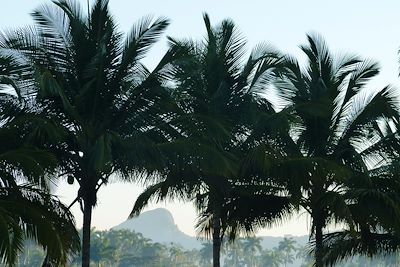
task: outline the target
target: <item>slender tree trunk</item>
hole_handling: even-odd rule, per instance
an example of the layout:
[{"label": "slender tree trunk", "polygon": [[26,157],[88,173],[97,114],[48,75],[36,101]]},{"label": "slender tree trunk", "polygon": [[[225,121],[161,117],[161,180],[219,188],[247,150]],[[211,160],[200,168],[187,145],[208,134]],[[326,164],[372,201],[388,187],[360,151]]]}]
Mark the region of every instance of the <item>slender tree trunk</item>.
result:
[{"label": "slender tree trunk", "polygon": [[315,263],[315,267],[323,267],[323,254],[322,247],[323,239],[323,235],[322,231],[323,225],[320,218],[319,220],[319,218],[315,220]]},{"label": "slender tree trunk", "polygon": [[83,221],[82,252],[82,267],[89,267],[90,263],[90,233],[91,227],[92,207],[91,202],[88,201],[84,199]]},{"label": "slender tree trunk", "polygon": [[221,227],[220,216],[218,212],[214,212],[213,217],[213,234],[212,232],[213,240],[213,267],[220,267],[220,259],[221,239]]},{"label": "slender tree trunk", "polygon": [[48,255],[47,254],[44,260],[43,259],[42,267],[51,267],[53,266],[49,259]]}]

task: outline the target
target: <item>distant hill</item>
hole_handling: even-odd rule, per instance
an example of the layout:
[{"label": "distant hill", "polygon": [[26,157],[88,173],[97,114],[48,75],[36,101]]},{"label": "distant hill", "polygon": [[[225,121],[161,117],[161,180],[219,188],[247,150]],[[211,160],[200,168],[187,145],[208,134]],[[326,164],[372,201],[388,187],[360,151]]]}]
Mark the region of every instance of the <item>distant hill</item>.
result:
[{"label": "distant hill", "polygon": [[[201,248],[201,240],[197,240],[197,238],[188,235],[179,230],[179,229],[175,223],[172,215],[168,210],[161,208],[156,209],[141,213],[138,217],[130,219],[112,228],[116,230],[125,229],[132,230],[136,232],[142,233],[144,237],[151,239],[156,242],[167,244],[171,243],[175,243],[179,244],[186,249],[197,249]],[[278,244],[282,239],[282,237],[278,237],[264,236],[262,243],[263,248],[270,249],[278,246]],[[291,237],[300,245],[306,244],[308,240],[308,236],[288,236]]]},{"label": "distant hill", "polygon": [[112,228],[113,229],[118,230],[125,229],[132,230],[136,232],[142,233],[144,237],[151,239],[156,242],[168,244],[169,243],[175,243],[179,244],[186,249],[197,249],[201,248],[201,241],[180,231],[175,223],[171,213],[168,210],[161,208],[156,209],[141,213],[138,217],[130,219]]}]

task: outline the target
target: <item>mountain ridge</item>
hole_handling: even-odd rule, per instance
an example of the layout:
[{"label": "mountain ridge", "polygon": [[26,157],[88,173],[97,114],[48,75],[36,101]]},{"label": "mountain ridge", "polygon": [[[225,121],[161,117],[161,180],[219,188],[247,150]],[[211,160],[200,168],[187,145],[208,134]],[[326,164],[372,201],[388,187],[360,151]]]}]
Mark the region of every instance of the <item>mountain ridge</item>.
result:
[{"label": "mountain ridge", "polygon": [[[153,240],[153,241],[165,244],[174,243],[181,245],[184,249],[200,249],[202,241],[195,237],[188,235],[181,231],[175,223],[173,216],[166,208],[159,208],[151,210],[142,213],[138,216],[127,220],[111,228],[114,230],[119,230],[126,229],[141,233],[145,237]],[[284,237],[263,236],[259,236],[262,240],[261,244],[264,249],[270,249],[278,246],[279,243]],[[286,235],[285,237],[291,237],[300,245],[305,245],[308,240],[308,236],[296,236]]]},{"label": "mountain ridge", "polygon": [[201,248],[201,241],[194,237],[186,234],[179,229],[175,222],[171,213],[167,209],[161,208],[156,209],[147,211],[140,214],[139,216],[129,219],[122,223],[112,228],[112,229],[117,230],[126,229],[141,233],[145,237],[151,239],[155,242],[166,244],[173,243],[179,244],[183,247],[187,249],[197,249]]}]

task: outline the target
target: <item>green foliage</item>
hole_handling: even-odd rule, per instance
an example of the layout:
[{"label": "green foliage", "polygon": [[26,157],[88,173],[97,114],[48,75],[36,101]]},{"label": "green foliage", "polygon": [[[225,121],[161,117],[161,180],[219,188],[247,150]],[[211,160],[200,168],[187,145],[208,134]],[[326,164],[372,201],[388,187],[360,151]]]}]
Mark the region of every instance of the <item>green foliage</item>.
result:
[{"label": "green foliage", "polygon": [[[379,72],[378,63],[351,55],[334,57],[321,37],[317,35],[307,35],[308,44],[300,46],[308,61],[303,68],[296,60],[264,44],[257,45],[246,59],[246,42],[232,20],[226,19],[213,27],[208,14],[203,15],[207,35],[203,41],[168,39],[170,48],[153,71],[147,70],[141,61],[169,24],[167,19],[146,17],[139,21],[125,38],[119,30],[114,18],[110,13],[107,0],[96,0],[85,15],[77,2],[60,0],[36,9],[32,14],[36,26],[0,34],[0,85],[6,89],[0,93],[0,255],[5,264],[14,264],[26,238],[32,239],[45,249],[47,263],[65,264],[70,254],[78,250],[77,237],[70,211],[48,192],[49,174],[57,173],[80,185],[76,200],[84,213],[82,265],[89,266],[89,253],[96,265],[117,263],[121,266],[209,265],[210,245],[205,243],[199,255],[176,246],[165,247],[128,232],[132,242],[122,240],[120,232],[96,232],[89,245],[91,213],[97,202],[97,192],[114,173],[126,180],[140,180],[149,186],[136,201],[131,216],[137,215],[153,199],[177,198],[195,202],[199,215],[197,226],[200,233],[213,238],[214,261],[219,261],[220,241],[227,236],[231,242],[241,234],[251,234],[259,228],[271,226],[303,207],[311,216],[311,243],[316,266],[332,265],[357,253],[369,256],[397,251],[400,243],[399,153],[400,149],[398,95],[395,89],[389,86],[379,90],[370,90],[367,85]],[[263,251],[257,238],[239,239],[227,249],[226,264],[252,266],[264,265],[273,266],[287,265],[293,262],[295,248],[292,240],[284,239],[276,250]],[[324,233],[327,226],[337,224],[344,226],[342,232]],[[277,101],[270,99],[272,89]],[[305,266],[312,263],[308,257]]]},{"label": "green foliage", "polygon": [[[175,51],[169,51],[155,70],[151,72],[144,67],[140,61],[153,44],[158,40],[170,22],[164,18],[153,19],[149,17],[140,20],[133,28],[126,38],[118,30],[115,20],[109,11],[107,0],[96,0],[87,15],[83,13],[77,1],[60,0],[38,8],[32,14],[36,26],[0,34],[0,62],[9,63],[2,81],[13,88],[25,102],[30,101],[31,108],[21,110],[21,116],[34,118],[30,121],[29,130],[24,134],[39,146],[52,153],[57,158],[57,169],[62,177],[73,176],[80,186],[77,196],[86,217],[85,222],[90,222],[91,210],[97,203],[97,191],[102,185],[107,183],[110,175],[117,173],[122,177],[127,179],[138,173],[146,174],[154,171],[161,163],[158,151],[154,143],[167,138],[157,132],[168,119],[169,93],[162,86],[165,68]],[[84,254],[87,259],[88,252],[88,238],[84,238]],[[16,155],[18,162],[26,160],[23,155]],[[84,232],[88,233],[91,226],[85,223]]]},{"label": "green foliage", "polygon": [[[255,203],[262,199],[262,195],[252,199],[254,192],[251,185],[245,188],[239,187],[241,157],[245,157],[246,150],[240,147],[249,128],[253,123],[247,115],[255,115],[258,107],[263,103],[268,106],[266,102],[258,101],[256,97],[261,87],[270,83],[275,70],[279,67],[281,57],[278,52],[265,45],[261,45],[254,49],[247,61],[242,60],[245,53],[245,42],[232,21],[225,20],[215,27],[211,26],[209,15],[203,15],[208,38],[203,42],[170,40],[171,50],[179,49],[185,53],[172,64],[172,78],[175,84],[172,93],[181,112],[171,122],[181,135],[167,145],[162,145],[161,150],[167,163],[167,175],[156,185],[152,185],[137,200],[132,215],[141,210],[155,194],[159,200],[169,197],[178,197],[187,200],[195,199],[199,214],[199,231],[209,236],[213,228],[213,221],[223,228],[222,237],[225,231],[230,233],[232,239],[243,229],[249,232],[253,232],[253,222],[258,216],[268,218],[265,222],[273,222],[273,216],[280,218],[279,211],[290,206],[284,201],[276,200],[274,216],[267,212],[261,214],[256,212],[248,219],[239,209],[235,214],[231,213],[233,206],[243,202]],[[256,225],[264,225],[264,220],[259,220]],[[270,197],[266,202],[274,198]]]},{"label": "green foliage", "polygon": [[[54,174],[57,163],[54,155],[45,150],[37,148],[26,136],[26,132],[29,128],[30,122],[16,117],[24,108],[23,103],[17,101],[13,103],[15,113],[11,117],[3,109],[1,114],[4,120],[0,132],[1,142],[0,153],[0,262],[12,266],[16,265],[18,253],[24,250],[24,240],[28,239],[41,246],[45,251],[47,260],[58,265],[64,265],[70,256],[79,250],[79,239],[74,223],[74,218],[68,209],[55,197],[50,194],[47,177]],[[2,104],[13,98],[13,95],[4,95]]]},{"label": "green foliage", "polygon": [[[384,142],[378,122],[382,120],[396,122],[398,102],[393,88],[387,87],[373,92],[366,87],[367,82],[379,72],[377,64],[371,61],[349,56],[334,58],[321,37],[316,35],[308,35],[308,44],[301,47],[308,60],[305,70],[301,68],[294,58],[287,57],[286,62],[287,71],[278,85],[280,97],[284,103],[289,103],[285,109],[298,118],[292,122],[291,129],[292,144],[284,149],[287,154],[271,166],[270,174],[276,177],[287,181],[286,187],[292,194],[297,203],[310,213],[312,220],[311,234],[316,239],[312,243],[315,247],[316,266],[321,266],[337,261],[340,256],[323,252],[323,229],[330,224],[342,223],[351,232],[362,231],[366,235],[379,229],[392,232],[392,227],[387,224],[383,210],[388,214],[397,214],[398,200],[393,191],[377,185],[379,178],[371,176],[371,169],[391,163],[390,152],[397,145],[397,141],[392,139],[392,146],[386,153],[382,150],[376,151],[377,143]],[[361,214],[363,207],[369,207],[368,214]],[[393,220],[400,218],[395,215]]]},{"label": "green foliage", "polygon": [[[113,231],[115,230],[105,231],[92,230],[92,259],[91,266],[100,266],[104,267],[119,266],[174,267],[180,266],[185,267],[206,267],[211,266],[212,258],[212,243],[203,243],[201,249],[187,250],[175,244],[159,244],[145,238],[139,233],[123,230]],[[233,243],[226,243],[222,251],[223,257],[223,266],[229,267],[258,266],[285,267],[285,258],[295,259],[294,266],[309,267],[313,266],[312,256],[309,252],[309,246],[301,246],[291,239],[290,251],[286,250],[283,245],[291,238],[282,239],[277,246],[269,249],[265,248],[255,249],[251,255],[246,252],[247,244],[253,244],[258,238],[252,240],[244,238],[239,238]],[[371,258],[365,257],[355,256],[334,265],[336,267],[392,267],[397,266],[399,258],[397,254],[388,254],[387,256]],[[28,241],[24,243],[25,251],[18,255],[18,267],[34,267],[39,266],[45,257],[45,253],[33,242]],[[75,267],[80,266],[81,261],[79,255],[70,259],[68,266]]]},{"label": "green foliage", "polygon": [[[199,251],[185,250],[177,244],[160,244],[144,237],[140,233],[136,233],[128,230],[120,230],[100,231],[92,230],[91,239],[91,254],[92,256],[91,261],[93,265],[100,266],[118,266],[122,267],[135,266],[158,267],[188,266],[189,267],[202,266]],[[81,264],[79,256],[72,260],[71,266],[78,266]]]}]

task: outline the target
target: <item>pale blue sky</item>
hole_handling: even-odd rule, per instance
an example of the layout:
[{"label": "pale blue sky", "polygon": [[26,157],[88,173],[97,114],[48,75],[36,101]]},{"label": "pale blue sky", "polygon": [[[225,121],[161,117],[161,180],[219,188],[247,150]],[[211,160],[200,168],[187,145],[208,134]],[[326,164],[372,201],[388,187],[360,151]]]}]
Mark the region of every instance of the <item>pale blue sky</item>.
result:
[{"label": "pale blue sky", "polygon": [[[260,42],[268,42],[283,51],[302,57],[297,45],[305,42],[307,32],[316,32],[322,34],[333,52],[350,52],[379,61],[382,68],[380,76],[372,83],[372,87],[382,87],[388,84],[398,84],[398,57],[397,52],[400,46],[400,21],[399,17],[400,1],[394,0],[379,1],[367,0],[338,1],[305,0],[301,1],[291,0],[271,1],[261,0],[251,1],[205,0],[201,1],[187,0],[130,1],[126,0],[110,0],[110,5],[122,30],[127,32],[133,23],[142,16],[149,14],[168,17],[172,22],[167,32],[167,36],[201,38],[205,32],[202,17],[204,11],[208,12],[214,24],[227,17],[232,18],[249,42],[249,48]],[[119,223],[126,218],[135,199],[140,191],[139,187],[127,184],[115,184],[99,190],[99,205],[94,213],[93,224],[99,228],[109,228]],[[32,23],[29,14],[36,6],[52,2],[48,0],[14,0],[4,2],[0,11],[0,28],[4,29],[16,27]],[[162,205],[171,210],[178,225],[185,233],[194,234],[193,226],[196,214],[190,204],[167,203]],[[296,217],[288,224],[269,230],[262,230],[260,234],[280,235],[289,234],[307,234],[307,223],[306,216]],[[164,38],[150,53],[145,61],[150,67],[154,65],[166,49],[166,42]],[[68,203],[76,195],[76,188],[61,183],[58,191]],[[76,206],[74,210],[79,226],[82,220],[79,210]],[[86,0],[79,1],[86,7]]]}]

